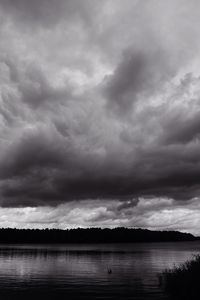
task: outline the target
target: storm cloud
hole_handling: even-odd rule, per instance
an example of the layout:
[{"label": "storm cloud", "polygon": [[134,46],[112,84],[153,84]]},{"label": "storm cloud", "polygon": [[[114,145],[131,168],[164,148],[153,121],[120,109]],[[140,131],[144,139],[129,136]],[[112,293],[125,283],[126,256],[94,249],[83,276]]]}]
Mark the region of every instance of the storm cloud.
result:
[{"label": "storm cloud", "polygon": [[[155,212],[164,199],[171,202],[170,209],[176,211],[182,203],[193,203],[200,195],[200,93],[199,55],[200,45],[199,32],[200,18],[199,1],[170,1],[166,3],[154,0],[148,1],[114,1],[46,0],[29,2],[22,0],[0,0],[0,174],[0,203],[2,210],[33,209],[40,211],[70,207],[76,203],[83,212],[83,208],[90,200],[90,210],[103,203],[104,208],[89,221],[95,224],[99,220],[106,224],[112,213],[114,225],[121,224],[132,226],[137,215],[140,201],[155,201]],[[149,223],[143,217],[137,226]],[[80,219],[76,225],[90,224]],[[128,221],[121,222],[125,215]]]}]

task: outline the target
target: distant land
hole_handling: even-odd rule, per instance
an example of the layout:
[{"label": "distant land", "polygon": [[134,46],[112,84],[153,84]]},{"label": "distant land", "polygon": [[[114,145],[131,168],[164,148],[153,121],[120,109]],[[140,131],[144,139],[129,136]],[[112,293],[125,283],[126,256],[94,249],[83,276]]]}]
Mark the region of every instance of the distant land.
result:
[{"label": "distant land", "polygon": [[90,228],[82,229],[84,228],[68,229],[64,230],[56,229],[46,229],[42,230],[38,229],[12,229],[10,228],[0,229],[0,244],[23,243],[27,243],[31,244],[38,243],[45,243],[43,244],[51,243],[55,244],[56,243],[111,243],[128,243],[149,242],[192,241],[200,239],[189,233],[183,233],[176,231],[152,231],[145,229],[134,229],[119,227],[113,229]]}]

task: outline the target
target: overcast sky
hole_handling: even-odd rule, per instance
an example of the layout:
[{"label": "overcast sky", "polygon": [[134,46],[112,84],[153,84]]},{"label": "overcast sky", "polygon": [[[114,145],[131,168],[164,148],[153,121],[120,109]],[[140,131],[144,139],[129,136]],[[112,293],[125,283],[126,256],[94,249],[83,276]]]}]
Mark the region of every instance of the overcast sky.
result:
[{"label": "overcast sky", "polygon": [[128,226],[155,229],[173,229],[200,234],[200,66],[200,0],[170,0],[166,1],[154,0],[18,0],[0,0],[0,227],[38,228],[53,227],[60,228],[83,226]]}]

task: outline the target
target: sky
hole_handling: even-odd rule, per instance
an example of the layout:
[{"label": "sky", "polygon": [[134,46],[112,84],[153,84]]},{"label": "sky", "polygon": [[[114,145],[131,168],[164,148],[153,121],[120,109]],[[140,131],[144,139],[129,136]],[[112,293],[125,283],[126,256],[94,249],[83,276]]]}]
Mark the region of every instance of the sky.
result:
[{"label": "sky", "polygon": [[147,228],[153,230],[177,230],[200,235],[200,52],[200,1],[196,0],[122,0],[0,0],[0,227],[37,228],[113,227],[119,226]]}]

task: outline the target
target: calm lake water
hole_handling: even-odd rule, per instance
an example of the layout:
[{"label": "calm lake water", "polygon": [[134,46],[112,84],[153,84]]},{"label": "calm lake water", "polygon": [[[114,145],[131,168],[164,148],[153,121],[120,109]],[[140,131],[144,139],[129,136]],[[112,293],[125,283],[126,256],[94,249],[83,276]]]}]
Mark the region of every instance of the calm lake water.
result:
[{"label": "calm lake water", "polygon": [[[169,299],[169,297],[165,296],[158,285],[157,273],[161,272],[162,270],[184,262],[195,254],[200,253],[200,242],[181,242],[177,243],[126,244],[92,245],[0,245],[0,299],[72,299],[76,300],[89,299],[130,299],[134,300],[153,299]],[[108,274],[107,268],[112,268],[112,274]]]}]

